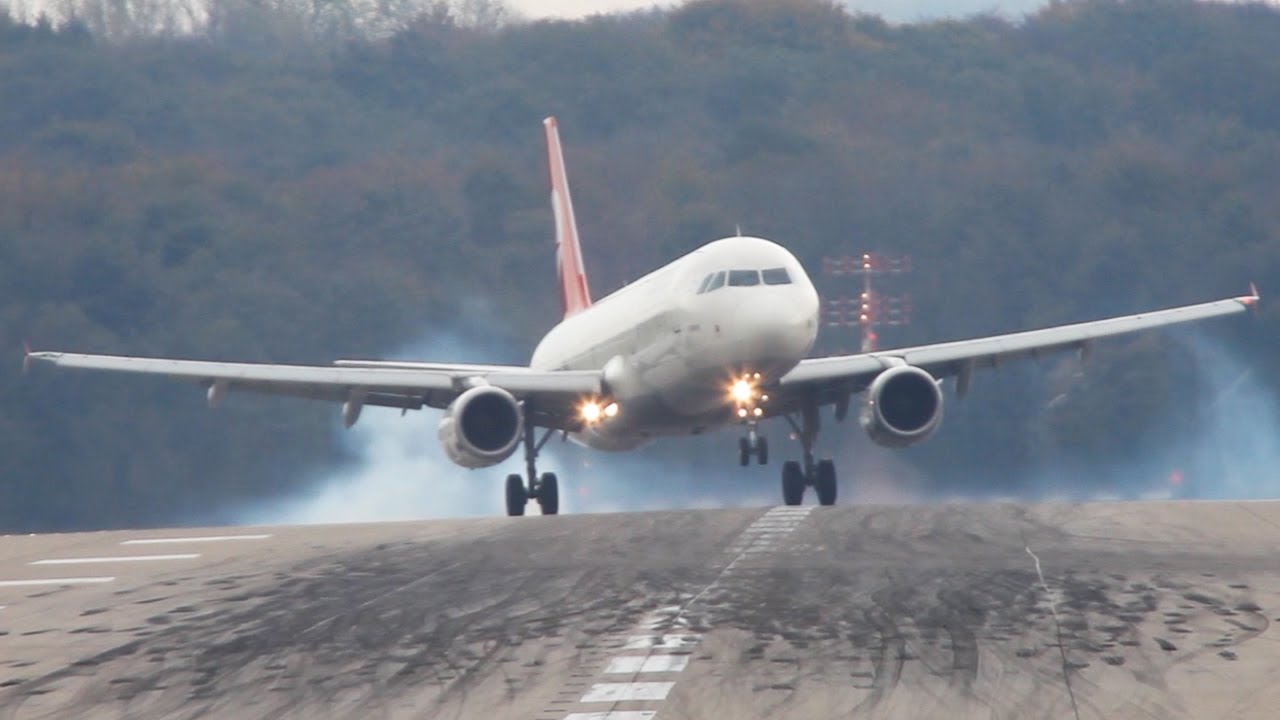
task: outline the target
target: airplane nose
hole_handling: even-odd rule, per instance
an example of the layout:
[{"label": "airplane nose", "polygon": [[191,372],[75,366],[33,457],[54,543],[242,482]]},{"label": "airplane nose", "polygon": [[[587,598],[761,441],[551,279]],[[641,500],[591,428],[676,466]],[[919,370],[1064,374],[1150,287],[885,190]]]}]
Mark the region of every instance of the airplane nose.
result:
[{"label": "airplane nose", "polygon": [[796,293],[778,293],[776,297],[763,297],[743,309],[747,315],[744,319],[749,330],[746,334],[748,355],[769,366],[779,361],[797,360],[805,356],[811,348],[816,338],[817,330],[817,303],[816,296],[811,300]]}]

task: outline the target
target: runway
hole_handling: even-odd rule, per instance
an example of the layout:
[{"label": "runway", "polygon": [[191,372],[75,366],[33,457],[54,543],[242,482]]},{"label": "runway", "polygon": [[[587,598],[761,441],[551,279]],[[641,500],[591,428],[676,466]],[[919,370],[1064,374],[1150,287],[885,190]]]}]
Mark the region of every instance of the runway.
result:
[{"label": "runway", "polygon": [[767,508],[326,526],[155,530],[0,537],[0,718],[464,718],[540,720],[670,720],[689,718],[1271,718],[1280,704],[1280,647],[1270,622],[1280,618],[1280,502],[1170,502],[1066,505],[976,505]]}]

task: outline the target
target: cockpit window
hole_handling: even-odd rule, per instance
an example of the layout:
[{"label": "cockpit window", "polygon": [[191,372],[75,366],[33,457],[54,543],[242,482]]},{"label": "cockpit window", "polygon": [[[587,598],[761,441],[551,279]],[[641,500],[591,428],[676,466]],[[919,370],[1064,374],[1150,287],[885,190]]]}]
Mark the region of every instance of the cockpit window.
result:
[{"label": "cockpit window", "polygon": [[709,273],[703,280],[699,286],[696,294],[701,294],[705,292],[710,284],[714,276],[714,273]]},{"label": "cockpit window", "polygon": [[725,271],[721,271],[716,273],[710,284],[709,284],[705,292],[710,292],[722,287],[725,283],[725,278],[726,274]]},{"label": "cockpit window", "polygon": [[756,270],[734,270],[728,272],[728,284],[731,286],[754,286],[760,284],[760,273]]},{"label": "cockpit window", "polygon": [[791,280],[787,271],[785,268],[780,267],[762,270],[761,273],[765,285],[779,285],[790,284]]}]

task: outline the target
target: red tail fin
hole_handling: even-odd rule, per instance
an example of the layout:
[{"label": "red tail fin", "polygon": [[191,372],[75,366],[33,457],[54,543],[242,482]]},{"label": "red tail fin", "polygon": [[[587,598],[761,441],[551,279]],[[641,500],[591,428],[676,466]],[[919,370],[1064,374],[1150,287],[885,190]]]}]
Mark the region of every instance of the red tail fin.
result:
[{"label": "red tail fin", "polygon": [[580,244],[555,117],[549,117],[544,120],[551,180],[551,200],[556,224],[557,264],[564,316],[568,317],[589,307],[592,303],[582,259]]}]

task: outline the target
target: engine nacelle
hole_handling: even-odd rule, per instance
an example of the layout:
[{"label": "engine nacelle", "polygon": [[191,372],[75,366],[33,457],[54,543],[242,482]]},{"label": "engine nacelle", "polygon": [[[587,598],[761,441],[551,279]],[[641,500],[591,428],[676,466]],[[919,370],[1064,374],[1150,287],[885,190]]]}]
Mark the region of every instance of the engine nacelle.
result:
[{"label": "engine nacelle", "polygon": [[873,441],[885,447],[905,447],[926,439],[940,425],[943,409],[943,395],[935,379],[927,371],[911,366],[899,366],[884,371],[873,380],[865,395],[865,401],[860,414],[860,422]]},{"label": "engine nacelle", "polygon": [[524,418],[520,405],[510,393],[500,388],[489,386],[480,386],[466,390],[450,404],[439,426],[438,437],[447,455],[454,463],[467,468],[480,468],[492,466],[505,460],[513,454],[522,436]]}]

